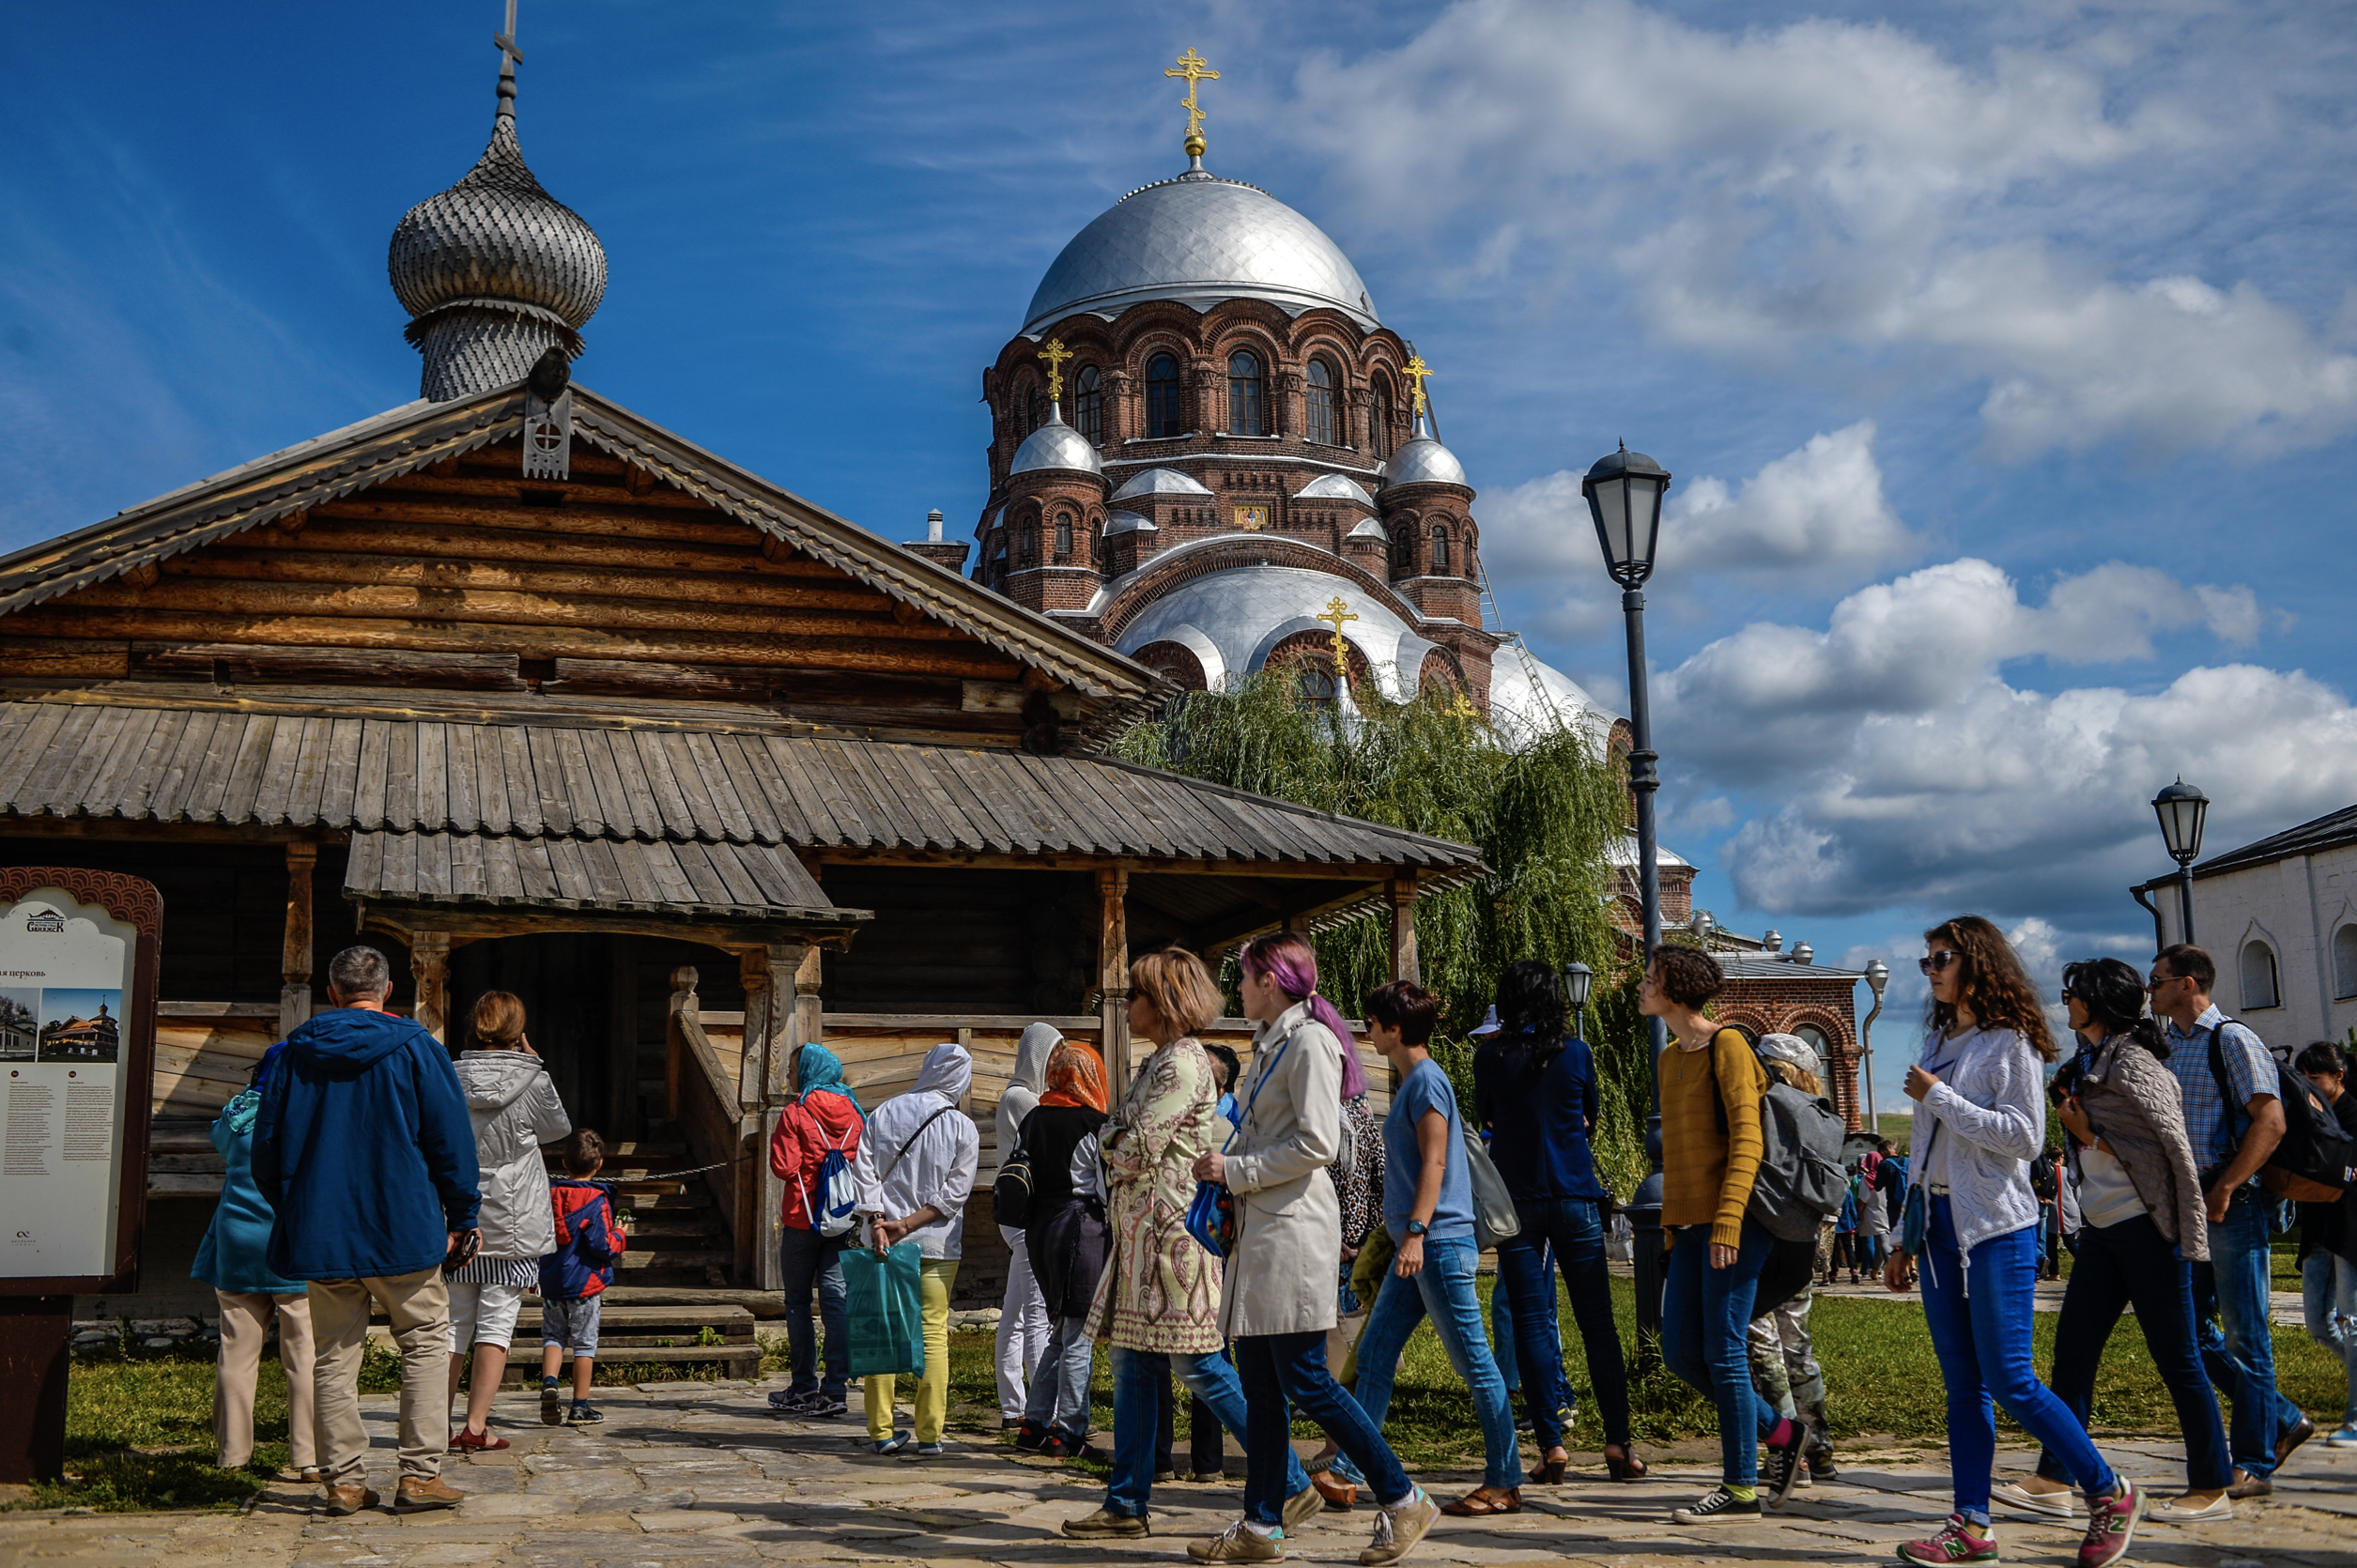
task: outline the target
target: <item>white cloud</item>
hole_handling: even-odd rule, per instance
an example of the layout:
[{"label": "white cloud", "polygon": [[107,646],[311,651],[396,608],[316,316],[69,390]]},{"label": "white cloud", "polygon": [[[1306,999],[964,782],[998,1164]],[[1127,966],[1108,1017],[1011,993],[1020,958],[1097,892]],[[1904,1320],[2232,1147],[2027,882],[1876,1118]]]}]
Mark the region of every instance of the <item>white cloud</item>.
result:
[{"label": "white cloud", "polygon": [[[1844,354],[1869,367],[1911,366],[1986,382],[1983,422],[1992,450],[2012,458],[2121,438],[2149,452],[2211,447],[2260,453],[2329,441],[2357,427],[2357,355],[2243,278],[2196,276],[2202,222],[2180,216],[2190,181],[2213,209],[2247,187],[2246,148],[2284,141],[2288,157],[2329,158],[2340,130],[2287,104],[2300,90],[2254,69],[2171,74],[2183,38],[2149,40],[2119,27],[2095,39],[2059,18],[1969,62],[1897,25],[1815,20],[1733,31],[1692,25],[1624,0],[1464,0],[1395,50],[1303,66],[1292,131],[1332,161],[1350,209],[1446,256],[1484,258],[1462,281],[1553,273],[1564,292],[1592,297],[1616,281],[1629,309],[1659,338],[1726,357],[1781,359]],[[2177,251],[2135,242],[2173,220]]]}]

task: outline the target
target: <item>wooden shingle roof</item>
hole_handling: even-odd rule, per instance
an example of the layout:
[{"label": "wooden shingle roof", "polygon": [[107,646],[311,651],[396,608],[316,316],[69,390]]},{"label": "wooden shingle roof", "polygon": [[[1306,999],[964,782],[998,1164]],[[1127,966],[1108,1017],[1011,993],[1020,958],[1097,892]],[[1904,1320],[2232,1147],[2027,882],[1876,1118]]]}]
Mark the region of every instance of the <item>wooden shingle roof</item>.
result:
[{"label": "wooden shingle roof", "polygon": [[758,920],[840,921],[860,917],[833,906],[792,851],[778,846],[560,836],[527,837],[471,834],[365,831],[353,834],[345,884],[346,895],[376,900],[626,912],[674,913]]}]

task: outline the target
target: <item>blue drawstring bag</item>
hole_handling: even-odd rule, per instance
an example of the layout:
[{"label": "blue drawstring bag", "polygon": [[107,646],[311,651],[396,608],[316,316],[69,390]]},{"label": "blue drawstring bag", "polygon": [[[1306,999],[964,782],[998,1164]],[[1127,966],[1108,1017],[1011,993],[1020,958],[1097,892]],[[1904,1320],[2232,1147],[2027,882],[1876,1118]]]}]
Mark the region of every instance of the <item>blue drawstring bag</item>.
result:
[{"label": "blue drawstring bag", "polygon": [[[1189,1207],[1184,1222],[1185,1231],[1214,1257],[1225,1258],[1239,1237],[1234,1194],[1221,1182],[1199,1181],[1196,1192]],[[1264,1072],[1257,1075],[1242,1118],[1239,1119],[1222,1148],[1225,1155],[1251,1112],[1261,1087],[1275,1071],[1290,1043],[1289,1034]]]},{"label": "blue drawstring bag", "polygon": [[846,1292],[849,1369],[851,1376],[921,1374],[924,1360],[921,1306],[921,1247],[916,1242],[901,1242],[880,1254],[869,1247],[846,1247],[839,1256]]}]

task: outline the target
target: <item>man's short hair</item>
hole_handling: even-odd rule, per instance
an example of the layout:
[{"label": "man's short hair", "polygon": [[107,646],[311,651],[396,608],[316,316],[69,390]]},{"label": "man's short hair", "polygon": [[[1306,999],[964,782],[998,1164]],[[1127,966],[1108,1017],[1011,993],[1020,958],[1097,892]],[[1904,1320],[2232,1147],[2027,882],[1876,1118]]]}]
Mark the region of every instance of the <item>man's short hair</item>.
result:
[{"label": "man's short hair", "polygon": [[1439,1016],[1437,999],[1414,982],[1401,979],[1379,987],[1365,995],[1363,1006],[1368,1020],[1397,1030],[1405,1046],[1421,1047],[1428,1042]]},{"label": "man's short hair", "polygon": [[1648,962],[1658,967],[1660,989],[1671,1001],[1683,1007],[1701,1009],[1720,992],[1725,982],[1722,969],[1709,954],[1699,948],[1665,943],[1651,949]]},{"label": "man's short hair", "polygon": [[2211,957],[2203,949],[2190,944],[2176,944],[2163,948],[2156,956],[2154,962],[2167,962],[2174,977],[2191,979],[2202,993],[2209,994],[2214,990],[2216,968]]},{"label": "man's short hair", "polygon": [[331,991],[347,998],[375,997],[389,992],[392,984],[391,966],[385,955],[373,945],[359,945],[343,949],[331,960],[328,968],[328,983]]}]

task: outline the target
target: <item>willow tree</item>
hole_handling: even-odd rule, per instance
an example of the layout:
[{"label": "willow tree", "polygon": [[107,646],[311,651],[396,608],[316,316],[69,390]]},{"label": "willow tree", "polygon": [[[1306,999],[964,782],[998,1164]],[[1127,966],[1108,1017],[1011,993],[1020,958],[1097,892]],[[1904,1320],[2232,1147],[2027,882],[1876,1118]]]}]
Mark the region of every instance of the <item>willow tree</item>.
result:
[{"label": "willow tree", "polygon": [[[1485,1015],[1502,968],[1519,959],[1586,962],[1598,973],[1600,992],[1613,986],[1622,967],[1610,917],[1614,881],[1607,852],[1625,828],[1625,794],[1618,768],[1580,731],[1565,727],[1509,743],[1482,719],[1431,695],[1402,704],[1354,692],[1358,711],[1302,701],[1291,671],[1266,671],[1214,692],[1190,694],[1158,720],[1132,729],[1114,747],[1122,758],[1266,795],[1478,847],[1487,869],[1480,877],[1418,899],[1417,934],[1423,982],[1440,997],[1444,1012],[1436,1049],[1471,1109],[1468,1033]],[[1595,1143],[1600,1166],[1612,1187],[1626,1194],[1643,1169],[1641,1142],[1647,1094],[1642,1037],[1623,1026],[1601,1038],[1591,1028],[1604,1090]],[[1315,933],[1324,991],[1351,1013],[1363,992],[1390,977],[1389,913],[1372,910]]]}]

